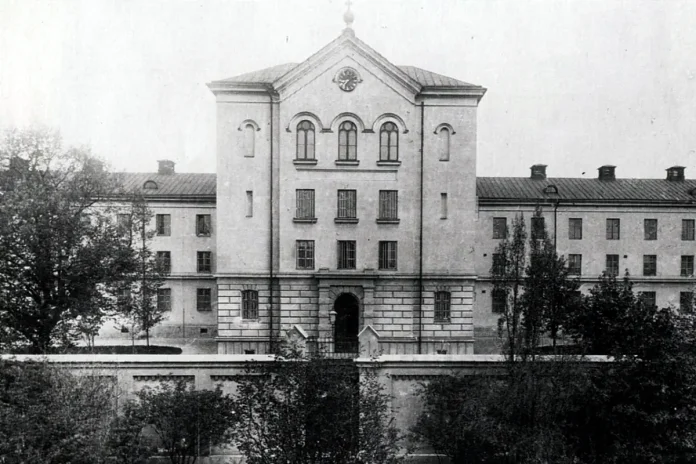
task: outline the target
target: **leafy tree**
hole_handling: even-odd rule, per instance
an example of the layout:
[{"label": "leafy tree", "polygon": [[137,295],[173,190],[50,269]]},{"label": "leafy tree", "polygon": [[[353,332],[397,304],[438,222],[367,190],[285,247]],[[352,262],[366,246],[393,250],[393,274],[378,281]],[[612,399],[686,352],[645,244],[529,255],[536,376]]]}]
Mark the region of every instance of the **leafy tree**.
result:
[{"label": "leafy tree", "polygon": [[[190,384],[183,379],[173,382],[164,382],[156,389],[147,388],[136,393],[138,401],[127,406],[124,427],[132,432],[125,437],[139,437],[138,428],[151,427],[156,434],[165,450],[166,455],[172,464],[194,464],[202,453],[209,453],[209,448],[228,442],[235,419],[233,400],[219,389],[213,390],[194,390]],[[126,454],[130,451],[122,449]]]},{"label": "leafy tree", "polygon": [[125,280],[118,285],[121,295],[117,302],[119,313],[130,322],[131,329],[141,330],[145,332],[147,346],[149,346],[151,329],[163,320],[166,316],[167,310],[157,304],[157,291],[163,285],[166,273],[149,246],[155,231],[150,226],[153,215],[143,198],[135,198],[129,206],[129,213],[120,213],[127,223],[121,225],[122,233],[127,234],[132,247],[137,250],[137,270]]},{"label": "leafy tree", "polygon": [[499,333],[505,340],[506,344],[505,348],[510,360],[514,361],[517,355],[522,353],[522,304],[521,297],[524,286],[524,281],[527,257],[526,252],[526,240],[527,236],[524,215],[521,213],[514,218],[512,226],[512,238],[508,237],[506,230],[506,238],[496,247],[493,265],[490,272],[493,284],[493,293],[504,294],[506,303],[499,321]]},{"label": "leafy tree", "polygon": [[0,324],[16,342],[28,344],[33,353],[46,353],[58,345],[68,345],[82,333],[91,332],[116,310],[112,289],[137,269],[136,255],[113,222],[113,211],[97,205],[118,192],[118,183],[87,150],[63,150],[59,135],[45,130],[13,130],[5,133],[0,141],[0,191],[0,273]]},{"label": "leafy tree", "polygon": [[389,463],[396,462],[398,436],[388,414],[388,398],[374,373],[368,371],[361,376],[352,361],[315,358],[307,359],[291,348],[281,348],[281,354],[269,365],[256,365],[250,368],[249,374],[239,383],[235,406],[238,418],[235,436],[239,448],[249,464],[275,464],[292,462],[311,463]]},{"label": "leafy tree", "polygon": [[40,463],[49,464],[96,464],[105,462],[104,446],[111,422],[116,414],[116,392],[113,384],[103,377],[87,375],[77,376],[43,362],[19,362],[0,359],[0,462],[18,464]]}]

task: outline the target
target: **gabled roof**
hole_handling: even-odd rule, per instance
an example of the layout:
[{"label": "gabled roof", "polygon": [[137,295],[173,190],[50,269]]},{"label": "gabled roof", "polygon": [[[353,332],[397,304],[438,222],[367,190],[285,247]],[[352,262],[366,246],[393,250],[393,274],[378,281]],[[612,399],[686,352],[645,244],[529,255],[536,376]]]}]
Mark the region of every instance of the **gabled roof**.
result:
[{"label": "gabled roof", "polygon": [[[413,66],[405,66],[399,65],[398,68],[421,85],[425,87],[471,87],[476,85]],[[220,82],[246,83],[251,84],[257,83],[264,84],[271,84],[278,79],[296,67],[298,63],[287,63],[278,65],[224,79]]]},{"label": "gabled roof", "polygon": [[[214,201],[216,193],[216,174],[198,173],[181,173],[169,174],[147,173],[115,173],[115,175],[122,183],[124,190],[129,193],[136,193],[141,194],[148,198],[169,198],[176,197],[183,200],[188,198],[207,199]],[[154,181],[158,188],[154,190],[142,188],[148,180]]]},{"label": "gabled roof", "polygon": [[[671,181],[664,179],[623,179],[607,180],[576,178],[557,178],[535,179],[524,177],[477,177],[477,195],[481,201],[504,202],[524,202],[551,201],[557,199],[571,202],[632,203],[682,203],[696,204],[696,196],[689,192],[696,191],[696,179],[689,179],[682,181]],[[557,188],[558,194],[544,193],[544,188],[552,184]]]}]

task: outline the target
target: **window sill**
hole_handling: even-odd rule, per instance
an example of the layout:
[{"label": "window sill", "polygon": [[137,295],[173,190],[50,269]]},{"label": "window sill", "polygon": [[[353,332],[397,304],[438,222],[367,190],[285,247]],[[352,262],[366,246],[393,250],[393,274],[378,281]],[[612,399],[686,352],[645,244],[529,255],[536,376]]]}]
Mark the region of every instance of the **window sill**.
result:
[{"label": "window sill", "polygon": [[335,160],[335,164],[341,166],[358,166],[360,162],[358,161],[360,160]]},{"label": "window sill", "polygon": [[381,271],[388,272],[395,272],[399,269],[393,268],[380,268],[377,270]]},{"label": "window sill", "polygon": [[197,237],[209,237],[212,235],[210,234],[197,234]]},{"label": "window sill", "polygon": [[436,324],[451,324],[451,321],[449,320],[434,320],[433,323]]},{"label": "window sill", "polygon": [[315,223],[317,222],[317,218],[293,218],[293,222],[296,223]]},{"label": "window sill", "polygon": [[316,165],[318,160],[314,159],[295,159],[294,161],[293,159],[293,164],[298,165]]},{"label": "window sill", "polygon": [[197,271],[197,274],[212,274],[212,271],[208,270],[209,271]]},{"label": "window sill", "polygon": [[376,163],[379,166],[393,166],[391,167],[399,166],[401,165],[401,161],[395,160],[397,161],[385,160],[381,160]]},{"label": "window sill", "polygon": [[400,223],[400,219],[377,219],[376,222],[378,224],[398,224]]},{"label": "window sill", "polygon": [[359,222],[359,219],[357,218],[336,218],[335,217],[334,222],[337,223],[355,224]]}]

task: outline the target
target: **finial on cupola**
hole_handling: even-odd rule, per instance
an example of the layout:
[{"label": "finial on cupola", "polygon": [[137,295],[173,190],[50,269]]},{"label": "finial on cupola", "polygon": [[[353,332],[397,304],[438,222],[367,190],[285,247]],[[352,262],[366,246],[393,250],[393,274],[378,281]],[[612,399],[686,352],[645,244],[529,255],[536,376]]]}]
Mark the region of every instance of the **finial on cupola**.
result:
[{"label": "finial on cupola", "polygon": [[347,0],[346,3],[347,9],[343,16],[344,22],[346,23],[346,27],[347,29],[351,29],[352,28],[352,24],[354,21],[354,15],[352,11],[351,10],[352,1],[351,0]]}]

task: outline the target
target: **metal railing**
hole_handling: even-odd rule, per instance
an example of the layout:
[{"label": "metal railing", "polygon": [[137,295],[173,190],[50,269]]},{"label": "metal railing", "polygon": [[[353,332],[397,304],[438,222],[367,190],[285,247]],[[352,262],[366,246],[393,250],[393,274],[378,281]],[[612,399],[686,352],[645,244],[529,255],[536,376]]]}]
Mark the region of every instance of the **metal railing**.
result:
[{"label": "metal railing", "polygon": [[357,337],[336,338],[330,337],[325,338],[315,337],[308,337],[306,345],[308,354],[312,356],[317,356],[334,359],[339,358],[356,358],[359,354],[359,342]]}]

